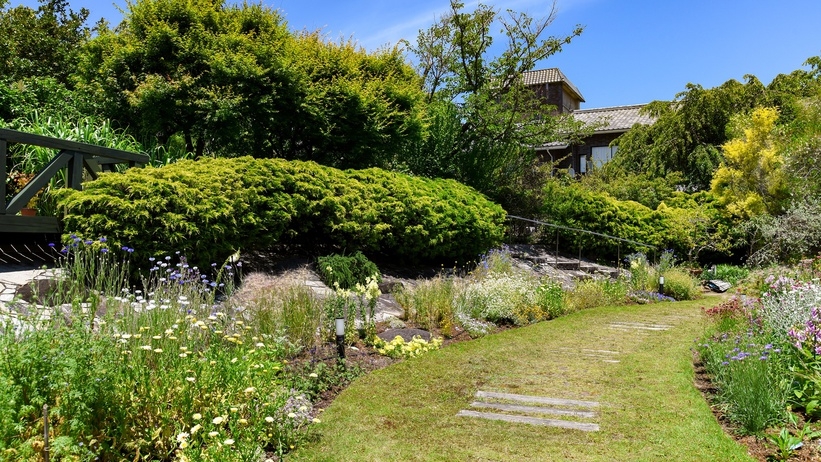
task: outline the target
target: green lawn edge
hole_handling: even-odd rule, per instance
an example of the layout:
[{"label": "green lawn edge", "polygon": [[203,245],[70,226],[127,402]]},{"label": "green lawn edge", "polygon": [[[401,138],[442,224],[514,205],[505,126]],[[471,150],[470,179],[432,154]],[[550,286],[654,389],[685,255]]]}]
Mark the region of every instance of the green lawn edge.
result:
[{"label": "green lawn edge", "polygon": [[[356,381],[322,414],[318,440],[285,457],[290,461],[360,461],[545,460],[603,460],[750,461],[745,448],[724,433],[702,396],[693,385],[692,351],[693,341],[703,333],[707,323],[699,308],[716,304],[720,299],[712,297],[698,301],[600,308],[577,312],[568,316],[458,344],[374,372]],[[489,421],[456,416],[458,410],[467,409],[478,389],[550,397],[599,401],[599,433]],[[610,327],[611,322],[656,323],[674,326],[666,331],[621,330]],[[617,351],[619,363],[607,363],[580,355],[583,348]]]}]

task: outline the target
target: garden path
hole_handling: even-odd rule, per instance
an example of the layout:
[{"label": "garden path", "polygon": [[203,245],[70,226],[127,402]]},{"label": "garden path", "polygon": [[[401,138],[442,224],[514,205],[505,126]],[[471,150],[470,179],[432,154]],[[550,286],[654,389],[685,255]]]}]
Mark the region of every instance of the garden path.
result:
[{"label": "garden path", "polygon": [[353,383],[322,413],[321,440],[292,454],[292,461],[353,460],[750,460],[743,449],[726,436],[693,382],[692,351],[693,340],[704,333],[705,321],[700,308],[718,303],[724,298],[710,295],[699,301],[590,309],[520,329],[512,329],[473,341],[453,344],[439,351],[394,365]]}]

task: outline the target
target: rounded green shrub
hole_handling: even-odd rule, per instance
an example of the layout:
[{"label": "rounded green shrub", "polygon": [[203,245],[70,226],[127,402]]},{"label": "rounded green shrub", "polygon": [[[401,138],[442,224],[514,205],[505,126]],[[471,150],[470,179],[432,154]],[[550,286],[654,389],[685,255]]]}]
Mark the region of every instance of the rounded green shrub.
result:
[{"label": "rounded green shrub", "polygon": [[427,179],[376,169],[344,171],[307,162],[242,157],[230,159],[205,158],[194,161],[188,160],[157,168],[132,169],[120,174],[102,174],[99,179],[85,183],[83,191],[61,190],[58,195],[65,230],[87,236],[101,236],[135,249],[136,257],[185,252],[193,265],[222,261],[238,250],[266,249],[278,244],[301,247],[313,253],[358,250],[374,255],[411,260],[471,259],[501,242],[504,231],[505,210],[471,188],[454,181]]},{"label": "rounded green shrub", "polygon": [[367,278],[375,278],[377,282],[381,282],[381,275],[377,266],[358,250],[352,255],[348,256],[336,254],[320,257],[317,260],[318,273],[325,284],[330,287],[337,287],[343,289],[352,289],[358,284],[365,285]]}]

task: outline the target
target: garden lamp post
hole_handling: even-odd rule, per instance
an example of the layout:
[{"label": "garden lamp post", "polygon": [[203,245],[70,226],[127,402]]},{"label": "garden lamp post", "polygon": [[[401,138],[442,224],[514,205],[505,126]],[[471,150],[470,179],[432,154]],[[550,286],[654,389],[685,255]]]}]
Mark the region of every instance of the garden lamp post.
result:
[{"label": "garden lamp post", "polygon": [[338,355],[340,359],[345,359],[345,348],[344,344],[345,336],[345,319],[340,317],[335,319],[335,326],[336,340]]},{"label": "garden lamp post", "polygon": [[665,284],[664,276],[660,276],[659,279],[659,292],[660,294],[664,294],[664,282]]}]

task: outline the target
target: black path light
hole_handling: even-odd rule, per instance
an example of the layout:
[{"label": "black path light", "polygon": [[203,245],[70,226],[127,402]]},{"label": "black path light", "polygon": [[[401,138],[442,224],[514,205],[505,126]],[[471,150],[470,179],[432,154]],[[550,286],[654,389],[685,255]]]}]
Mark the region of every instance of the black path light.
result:
[{"label": "black path light", "polygon": [[341,317],[335,318],[335,326],[336,340],[338,355],[340,359],[345,359],[345,347],[344,343],[345,335],[345,319]]},{"label": "black path light", "polygon": [[663,295],[664,293],[664,285],[665,281],[664,276],[659,276],[659,293]]}]

